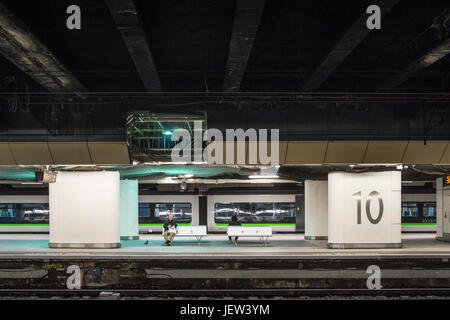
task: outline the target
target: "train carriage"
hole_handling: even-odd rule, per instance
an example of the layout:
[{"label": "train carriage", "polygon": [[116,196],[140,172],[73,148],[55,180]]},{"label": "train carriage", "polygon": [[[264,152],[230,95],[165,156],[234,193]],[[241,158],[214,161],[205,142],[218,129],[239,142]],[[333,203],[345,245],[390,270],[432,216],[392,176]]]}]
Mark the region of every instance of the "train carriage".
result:
[{"label": "train carriage", "polygon": [[[232,215],[237,215],[242,225],[271,225],[274,232],[289,232],[302,231],[298,227],[302,225],[300,219],[304,219],[303,210],[300,199],[303,195],[297,194],[214,194],[206,196],[206,221],[209,232],[225,232]],[[200,215],[199,195],[189,194],[139,195],[139,231],[144,233],[151,232],[159,232],[162,225],[169,215],[173,215],[175,220],[181,225],[199,225]],[[49,214],[48,195],[0,195],[0,232],[17,233],[46,233],[49,229]],[[436,232],[436,197],[434,193],[425,193],[423,194],[402,194],[402,232]]]}]

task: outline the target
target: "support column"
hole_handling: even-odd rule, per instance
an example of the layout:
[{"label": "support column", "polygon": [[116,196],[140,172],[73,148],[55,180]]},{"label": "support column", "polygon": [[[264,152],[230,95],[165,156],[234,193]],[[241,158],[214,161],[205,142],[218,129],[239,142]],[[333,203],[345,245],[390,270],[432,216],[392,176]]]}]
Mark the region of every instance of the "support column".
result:
[{"label": "support column", "polygon": [[447,177],[442,178],[438,178],[436,181],[437,203],[437,215],[436,219],[437,227],[437,232],[436,239],[448,242],[450,242],[450,184],[447,184]]},{"label": "support column", "polygon": [[305,240],[324,240],[328,239],[328,181],[321,181],[305,180],[305,237],[304,235]]},{"label": "support column", "polygon": [[444,240],[443,235],[443,207],[444,209],[443,196],[444,191],[443,188],[443,178],[437,178],[436,181],[436,240]]},{"label": "support column", "polygon": [[49,247],[54,248],[120,248],[120,176],[118,172],[59,172],[55,183],[50,183],[49,190],[50,220],[50,240]]},{"label": "support column", "polygon": [[138,198],[138,180],[121,180],[120,183],[120,240],[139,240],[139,226],[138,221],[139,217]]},{"label": "support column", "polygon": [[339,172],[329,173],[328,178],[328,244],[329,248],[401,248],[401,172],[397,171],[382,172],[352,173]]}]

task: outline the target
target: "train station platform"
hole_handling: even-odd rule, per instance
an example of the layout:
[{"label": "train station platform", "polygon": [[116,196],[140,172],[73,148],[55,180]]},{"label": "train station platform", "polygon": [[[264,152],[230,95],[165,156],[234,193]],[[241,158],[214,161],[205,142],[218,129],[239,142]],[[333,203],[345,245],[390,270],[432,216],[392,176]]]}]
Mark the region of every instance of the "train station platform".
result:
[{"label": "train station platform", "polygon": [[150,295],[177,296],[227,294],[235,296],[264,295],[297,296],[301,294],[316,295],[325,295],[342,290],[359,294],[381,294],[380,290],[367,289],[369,278],[376,270],[380,270],[383,295],[404,294],[406,288],[415,292],[450,294],[450,243],[434,240],[435,234],[403,234],[403,247],[396,249],[328,249],[326,241],[305,241],[302,234],[274,234],[267,247],[256,239],[239,241],[238,246],[234,246],[224,234],[210,234],[199,245],[192,239],[175,239],[172,246],[165,246],[161,234],[142,235],[140,240],[122,241],[120,249],[59,249],[49,248],[48,235],[36,234],[0,234],[0,295],[67,294],[97,295],[103,291],[119,292],[125,295]]},{"label": "train station platform", "polygon": [[[198,243],[194,239],[179,237],[175,239],[171,246],[166,246],[161,234],[141,235],[139,240],[122,240],[120,249],[61,249],[49,248],[48,234],[0,234],[0,258],[50,257],[54,258],[61,257],[108,258],[137,258],[142,259],[175,258],[192,259],[211,258],[269,258],[315,258],[378,257],[427,256],[441,256],[450,257],[450,243],[435,240],[435,233],[412,233],[402,235],[402,248],[384,249],[328,249],[326,240],[304,240],[303,234],[274,234],[266,247],[258,238],[240,239],[237,246],[227,239],[226,234],[210,234]],[[144,244],[148,240],[148,245]]]}]

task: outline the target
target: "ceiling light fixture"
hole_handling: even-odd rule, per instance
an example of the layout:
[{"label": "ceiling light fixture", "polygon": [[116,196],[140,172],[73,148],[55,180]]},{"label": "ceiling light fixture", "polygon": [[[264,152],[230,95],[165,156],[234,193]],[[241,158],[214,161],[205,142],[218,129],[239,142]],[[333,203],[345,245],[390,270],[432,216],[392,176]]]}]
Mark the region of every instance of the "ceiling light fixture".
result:
[{"label": "ceiling light fixture", "polygon": [[280,177],[277,175],[250,175],[249,178],[252,179],[276,179]]}]

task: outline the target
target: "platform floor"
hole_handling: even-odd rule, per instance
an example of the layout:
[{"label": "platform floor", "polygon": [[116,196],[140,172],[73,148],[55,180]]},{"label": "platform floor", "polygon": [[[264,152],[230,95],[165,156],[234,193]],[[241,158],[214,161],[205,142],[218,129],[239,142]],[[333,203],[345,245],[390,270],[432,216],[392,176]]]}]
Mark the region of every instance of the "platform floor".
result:
[{"label": "platform floor", "polygon": [[[328,258],[332,257],[349,258],[423,256],[441,256],[450,259],[450,243],[435,240],[435,234],[402,234],[403,247],[396,249],[327,249],[327,241],[318,241],[304,240],[303,234],[275,234],[269,241],[268,246],[264,246],[257,238],[252,238],[239,240],[238,246],[234,246],[227,238],[225,234],[211,234],[204,238],[199,245],[191,238],[176,238],[170,247],[165,245],[161,235],[141,235],[141,240],[132,240],[122,241],[122,247],[118,249],[49,249],[48,244],[48,235],[36,234],[0,234],[0,258],[23,257],[54,257],[113,258],[129,258],[133,257],[141,259],[150,258],[210,258],[294,258],[298,257],[305,258]],[[150,241],[148,245],[143,245],[146,240]]]}]

